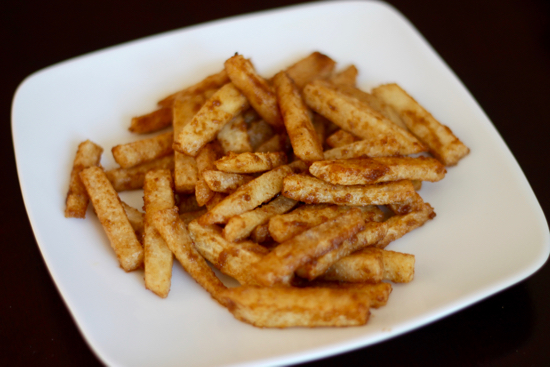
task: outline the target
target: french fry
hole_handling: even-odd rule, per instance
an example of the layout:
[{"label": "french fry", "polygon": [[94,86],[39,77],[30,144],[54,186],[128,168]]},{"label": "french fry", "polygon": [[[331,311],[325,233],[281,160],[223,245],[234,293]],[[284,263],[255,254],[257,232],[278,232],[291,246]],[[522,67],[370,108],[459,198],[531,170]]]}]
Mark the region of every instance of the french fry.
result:
[{"label": "french fry", "polygon": [[150,113],[132,118],[130,128],[129,126],[129,131],[134,133],[141,134],[145,134],[155,132],[165,128],[171,125],[172,121],[172,109],[169,107],[163,107]]},{"label": "french fry", "polygon": [[318,280],[306,283],[304,287],[310,287],[333,288],[345,290],[352,293],[356,292],[364,295],[368,295],[371,308],[379,308],[386,305],[390,294],[392,291],[392,287],[390,283],[384,282],[371,283],[369,282],[361,282],[349,283],[337,281],[332,281]]},{"label": "french fry", "polygon": [[257,73],[250,60],[246,59],[241,55],[236,55],[225,61],[225,68],[232,82],[246,97],[251,105],[262,118],[266,122],[276,129],[281,129],[283,125],[282,118],[278,106],[276,96],[268,82]]},{"label": "french fry", "polygon": [[75,157],[70,177],[69,187],[66,199],[65,218],[85,218],[86,213],[89,201],[89,197],[79,175],[82,170],[89,167],[99,165],[100,160],[103,149],[99,146],[89,140],[87,140],[79,144]]},{"label": "french fry", "polygon": [[365,228],[365,223],[359,209],[353,209],[324,223],[310,229],[277,246],[268,254],[252,266],[250,270],[254,275],[258,283],[264,286],[272,286],[276,284],[289,284],[293,277],[295,270],[329,251],[338,247],[347,239],[352,237]]},{"label": "french fry", "polygon": [[216,225],[200,225],[196,219],[188,224],[188,228],[189,234],[199,253],[215,267],[223,273],[235,279],[241,284],[258,284],[250,271],[250,267],[268,253],[267,249],[251,241],[243,241],[238,243],[234,243],[226,240],[223,236],[221,228]]},{"label": "french fry", "polygon": [[128,219],[121,204],[119,197],[107,178],[103,170],[96,166],[92,166],[81,171],[80,176],[92,203],[97,216],[105,231],[110,241],[112,247],[122,268],[128,272],[136,269],[143,264],[143,256],[144,252]]},{"label": "french fry", "polygon": [[412,134],[396,125],[366,104],[346,94],[340,92],[330,83],[319,80],[316,80],[308,84],[303,91],[304,99],[307,105],[314,110],[327,118],[343,129],[363,139],[379,139],[380,137],[393,138],[402,146],[408,147],[416,153],[425,152],[427,148],[415,138]]},{"label": "french fry", "polygon": [[208,211],[205,207],[204,209],[200,209],[195,211],[190,212],[186,212],[179,214],[180,219],[183,221],[186,226],[192,221],[199,218],[199,217],[203,215]]},{"label": "french fry", "polygon": [[334,73],[327,79],[331,82],[337,85],[344,85],[355,86],[358,73],[358,69],[353,65],[351,65],[346,68],[342,70],[337,73]]},{"label": "french fry", "polygon": [[355,142],[361,139],[348,132],[344,130],[340,129],[334,133],[327,138],[326,141],[327,145],[333,148],[335,148],[347,145]]},{"label": "french fry", "polygon": [[297,203],[295,200],[289,199],[283,196],[279,196],[267,204],[248,212],[232,217],[225,226],[223,232],[224,237],[229,241],[234,242],[248,237],[253,230],[258,226],[267,223],[269,219],[275,215],[284,213],[293,208]]},{"label": "french fry", "polygon": [[215,163],[215,167],[221,171],[231,173],[250,173],[265,172],[285,164],[287,163],[286,153],[280,152],[253,153],[249,152],[237,154],[230,151],[227,155],[219,159]]},{"label": "french fry", "polygon": [[248,99],[231,83],[227,83],[217,91],[213,95],[201,108],[189,123],[185,125],[178,135],[175,138],[173,146],[174,150],[192,156],[196,156],[199,150],[209,142],[215,139],[218,133],[223,127],[235,117],[249,107]]},{"label": "french fry", "polygon": [[[337,216],[349,210],[354,207],[322,204],[316,205],[305,205],[289,213],[273,216],[269,221],[269,231],[272,238],[278,242],[283,242],[305,231]],[[380,209],[373,205],[358,207],[362,212],[364,221],[383,221],[384,215]]]},{"label": "french fry", "polygon": [[[415,193],[406,198],[404,201],[397,203],[387,205],[391,211],[396,214],[401,215],[407,214],[414,211],[421,211],[425,209],[425,202],[419,194],[415,192]],[[411,181],[413,184],[414,187],[413,181]]]},{"label": "french fry", "polygon": [[294,83],[285,72],[281,72],[274,76],[273,83],[276,91],[277,99],[287,133],[290,139],[294,154],[303,161],[310,162],[323,159],[323,147],[314,128],[310,117],[311,113],[303,101],[302,97],[298,89]]},{"label": "french fry", "polygon": [[193,212],[204,208],[205,207],[199,205],[196,199],[195,195],[178,195],[179,199],[177,205],[180,213]]},{"label": "french fry", "polygon": [[355,185],[351,186],[337,185],[330,184],[316,178],[309,176],[297,174],[287,176],[284,180],[284,185],[282,194],[287,197],[310,204],[315,204],[328,203],[340,205],[383,205],[402,202],[410,195],[415,192],[411,182],[407,180],[396,181],[371,185]]},{"label": "french fry", "polygon": [[283,184],[283,179],[294,171],[290,165],[281,166],[263,174],[255,179],[242,186],[220,202],[202,217],[200,219],[201,224],[227,223],[230,218],[253,209],[265,202],[271,199],[281,191]]},{"label": "french fry", "polygon": [[386,236],[376,244],[376,247],[384,249],[389,243],[400,238],[409,232],[421,226],[429,220],[434,218],[436,214],[430,204],[425,203],[423,210],[413,211],[404,215],[396,215],[387,219],[388,229]]},{"label": "french fry", "polygon": [[279,152],[290,153],[291,147],[290,140],[286,134],[276,134],[269,139],[258,146],[255,152],[261,153],[274,152]]},{"label": "french fry", "polygon": [[199,177],[195,187],[195,195],[199,206],[203,206],[214,196],[214,192],[209,188],[201,174],[207,170],[212,170],[216,168],[215,165],[216,160],[223,154],[223,151],[217,140],[204,146],[198,153],[195,159],[197,164],[198,174]]},{"label": "french fry", "polygon": [[229,310],[236,319],[253,325],[257,327],[283,328],[300,326],[305,327],[350,326],[364,325],[368,320],[370,314],[369,309],[370,298],[367,293],[349,291],[344,289],[328,288],[306,288],[276,287],[268,288],[253,286],[242,286],[228,289],[225,294]]},{"label": "french fry", "polygon": [[250,123],[247,131],[249,136],[250,144],[254,152],[261,145],[268,140],[273,137],[274,133],[272,127],[263,120],[257,120]]},{"label": "french fry", "polygon": [[268,223],[263,223],[265,224],[259,225],[253,229],[250,235],[251,240],[254,242],[262,244],[270,239],[271,237],[270,238]]},{"label": "french fry", "polygon": [[228,195],[223,193],[217,192],[215,192],[214,196],[210,199],[206,205],[207,210],[211,210],[213,208],[226,198]]},{"label": "french fry", "polygon": [[311,280],[316,278],[323,274],[335,263],[340,259],[354,252],[375,244],[383,238],[387,232],[387,224],[384,222],[367,222],[365,228],[354,237],[346,240],[338,247],[326,253],[312,261],[297,269],[296,274],[303,278]]},{"label": "french fry", "polygon": [[173,152],[172,145],[174,136],[173,132],[169,132],[150,138],[141,140],[131,143],[119,145],[112,148],[112,153],[115,160],[122,168],[129,168],[168,155]]},{"label": "french fry", "polygon": [[140,189],[143,188],[145,174],[149,171],[155,169],[174,169],[174,155],[169,155],[164,157],[129,168],[119,168],[106,171],[106,175],[114,188],[117,192]]},{"label": "french fry", "polygon": [[143,233],[144,221],[144,213],[133,207],[121,201],[122,206],[129,221],[140,243],[142,238]]},{"label": "french fry", "polygon": [[324,151],[324,159],[345,159],[354,158],[373,157],[392,156],[399,155],[403,156],[416,153],[416,147],[404,146],[400,144],[393,138],[384,137],[378,140],[360,140],[353,143]]},{"label": "french fry", "polygon": [[332,160],[315,162],[310,166],[309,171],[312,175],[329,183],[343,185],[358,185],[373,184],[381,182],[396,181],[405,179],[435,182],[444,178],[446,171],[444,166],[437,160],[432,157],[393,157],[365,158],[341,160]]},{"label": "french fry", "polygon": [[396,84],[388,84],[377,87],[373,90],[373,94],[381,99],[395,109],[400,115],[403,121],[412,133],[420,140],[429,147],[429,151],[446,166],[456,165],[458,161],[469,153],[469,148],[462,143],[452,132],[448,127],[442,124],[437,120],[415,100],[400,87]]},{"label": "french fry", "polygon": [[147,173],[145,177],[144,188],[144,204],[145,214],[143,242],[144,250],[144,275],[146,288],[163,298],[167,297],[170,290],[173,259],[173,255],[165,242],[155,227],[153,222],[153,218],[156,213],[161,210],[174,207],[174,199],[172,178],[169,170],[154,170]]},{"label": "french fry", "polygon": [[252,148],[247,131],[248,127],[244,120],[242,114],[237,116],[220,130],[217,136],[217,138],[221,145],[225,153],[232,152],[236,153],[251,152]]},{"label": "french fry", "polygon": [[211,190],[215,192],[219,192],[228,194],[233,192],[241,186],[253,179],[253,177],[251,176],[235,173],[230,173],[214,170],[207,170],[202,172],[202,176],[208,186]]},{"label": "french fry", "polygon": [[221,88],[224,85],[230,81],[226,72],[224,68],[223,70],[218,73],[211,75],[207,77],[201,81],[189,87],[168,96],[162,100],[158,102],[158,105],[164,107],[171,107],[173,104],[175,99],[180,98],[187,96],[191,96],[201,94],[208,90]]},{"label": "french fry", "polygon": [[301,90],[306,84],[315,79],[323,79],[329,77],[333,71],[336,64],[336,62],[329,57],[319,52],[315,52],[300,60],[285,70],[288,76],[293,80],[297,87]]},{"label": "french fry", "polygon": [[220,281],[194,246],[184,223],[179,217],[177,207],[174,207],[161,210],[155,213],[152,218],[154,226],[160,234],[170,250],[188,274],[201,286],[210,293],[211,296],[221,304],[226,306],[225,299],[223,295],[226,289],[225,285]]}]

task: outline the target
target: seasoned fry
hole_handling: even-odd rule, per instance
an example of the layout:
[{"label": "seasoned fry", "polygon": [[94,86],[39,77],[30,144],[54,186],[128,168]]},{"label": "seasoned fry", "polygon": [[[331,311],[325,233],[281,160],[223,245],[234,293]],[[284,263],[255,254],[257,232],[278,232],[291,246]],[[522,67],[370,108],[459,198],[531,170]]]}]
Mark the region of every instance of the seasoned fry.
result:
[{"label": "seasoned fry", "polygon": [[353,143],[328,150],[324,152],[324,157],[326,160],[331,159],[345,159],[352,158],[373,157],[392,156],[399,155],[403,156],[416,153],[416,149],[409,146],[404,146],[400,144],[393,138],[387,138],[385,137],[377,140],[361,140]]},{"label": "seasoned fry", "polygon": [[360,139],[345,130],[339,129],[334,133],[327,138],[326,141],[327,145],[333,148],[335,148],[347,145],[355,142],[359,140],[361,140]]},{"label": "seasoned fry", "polygon": [[421,143],[410,133],[394,124],[382,115],[373,109],[369,105],[362,103],[356,99],[338,91],[332,84],[319,80],[310,83],[304,88],[303,93],[306,104],[314,110],[327,118],[343,129],[363,139],[379,139],[380,137],[393,138],[402,146],[407,147],[417,153],[426,151],[426,147]]},{"label": "seasoned fry", "polygon": [[274,76],[273,82],[279,105],[287,133],[290,139],[294,154],[300,159],[306,162],[310,162],[323,159],[323,147],[314,128],[310,117],[311,113],[303,101],[302,97],[298,89],[294,83],[285,72],[281,72]]},{"label": "seasoned fry", "polygon": [[255,151],[260,153],[273,152],[283,152],[288,155],[292,147],[291,146],[290,140],[286,134],[276,134],[266,141],[259,145]]},{"label": "seasoned fry", "polygon": [[253,209],[265,202],[271,199],[281,191],[283,184],[283,179],[294,171],[289,165],[281,166],[263,174],[255,179],[242,186],[220,202],[200,219],[201,224],[227,223],[230,218]]},{"label": "seasoned fry", "polygon": [[452,132],[448,127],[442,124],[437,120],[415,100],[400,87],[396,84],[388,84],[377,87],[373,90],[373,94],[381,99],[395,109],[400,115],[403,121],[412,133],[420,140],[429,147],[429,151],[446,166],[456,165],[460,159],[469,153],[469,148],[462,143]]},{"label": "seasoned fry", "polygon": [[225,238],[229,241],[234,242],[248,237],[253,230],[258,226],[267,223],[268,220],[275,215],[284,213],[293,208],[297,203],[295,200],[289,199],[283,196],[279,196],[267,204],[248,212],[232,217],[225,226],[223,232]]},{"label": "seasoned fry", "polygon": [[403,179],[435,182],[444,178],[446,171],[444,166],[436,159],[429,157],[382,157],[378,158],[366,158],[342,160],[332,160],[315,162],[310,166],[309,171],[312,175],[328,183],[343,185],[362,185],[383,182],[403,180]]},{"label": "seasoned fry", "polygon": [[262,244],[270,239],[270,237],[268,223],[263,223],[265,224],[259,225],[253,229],[250,235],[251,240],[257,243],[261,243]]},{"label": "seasoned fry", "polygon": [[250,123],[247,131],[249,136],[250,144],[254,152],[261,145],[273,137],[274,133],[272,127],[263,120],[257,120]]},{"label": "seasoned fry", "polygon": [[208,90],[221,88],[224,85],[230,81],[226,72],[224,68],[221,72],[211,75],[207,77],[203,80],[189,87],[168,96],[162,100],[158,102],[158,105],[164,107],[171,107],[175,99],[184,97],[189,96],[201,94]]},{"label": "seasoned fry", "polygon": [[251,152],[252,148],[247,131],[248,127],[244,120],[242,114],[237,116],[222,128],[218,134],[217,138],[221,145],[225,153],[232,152],[236,153]]},{"label": "seasoned fry", "polygon": [[267,249],[251,241],[243,241],[238,243],[234,243],[226,240],[223,236],[221,228],[216,225],[200,225],[196,220],[189,223],[188,230],[191,238],[197,249],[202,255],[207,260],[223,273],[236,279],[241,284],[257,284],[256,280],[251,274],[250,267],[268,253]]},{"label": "seasoned fry", "polygon": [[153,216],[153,223],[155,227],[160,234],[170,250],[186,271],[197,283],[210,293],[211,296],[221,304],[226,306],[226,298],[222,297],[226,288],[224,284],[220,281],[194,246],[184,223],[179,217],[177,207],[157,211]]},{"label": "seasoned fry", "polygon": [[[275,216],[269,220],[269,231],[272,238],[278,242],[283,242],[305,231],[339,215],[349,210],[354,207],[322,204],[316,205],[305,205],[289,213]],[[380,209],[373,205],[358,207],[362,212],[364,221],[383,221],[384,215]]]},{"label": "seasoned fry", "polygon": [[287,163],[286,153],[280,152],[253,153],[249,152],[237,154],[230,151],[228,154],[215,162],[215,167],[221,171],[231,173],[249,173],[264,172],[283,165]]},{"label": "seasoned fry", "polygon": [[382,282],[375,283],[365,282],[347,283],[336,281],[315,280],[304,285],[306,287],[314,287],[331,288],[342,289],[352,293],[356,292],[364,295],[368,295],[371,308],[379,308],[386,305],[390,294],[392,291],[392,287],[390,283]]},{"label": "seasoned fry", "polygon": [[[389,204],[388,208],[396,214],[401,215],[407,214],[413,211],[419,211],[423,210],[425,206],[425,202],[419,194],[415,192],[415,193],[406,198],[405,200],[399,203]],[[415,186],[415,191],[417,190]],[[413,181],[411,181],[413,184],[414,185]]]},{"label": "seasoned fry", "polygon": [[283,124],[282,118],[278,108],[276,96],[268,82],[257,73],[250,60],[246,59],[241,55],[236,55],[226,60],[224,66],[232,82],[246,97],[254,109],[262,118],[266,122],[277,129],[282,128]]},{"label": "seasoned fry", "polygon": [[199,178],[198,179],[195,188],[195,195],[199,206],[203,206],[214,196],[214,192],[209,188],[201,174],[207,170],[211,170],[215,169],[215,162],[223,153],[222,149],[218,142],[214,141],[204,146],[199,152],[196,157],[198,173]]},{"label": "seasoned fry", "polygon": [[311,204],[329,203],[340,205],[382,205],[402,202],[410,195],[415,192],[411,182],[406,180],[370,185],[356,185],[352,186],[336,185],[330,184],[316,178],[304,175],[296,174],[287,176],[284,180],[283,195],[298,201],[302,201]]},{"label": "seasoned fry", "polygon": [[358,73],[358,69],[353,65],[351,65],[337,73],[331,75],[328,80],[333,83],[337,85],[342,85],[355,86]]},{"label": "seasoned fry", "polygon": [[339,247],[343,241],[352,237],[365,228],[365,223],[359,209],[352,209],[346,213],[308,230],[280,244],[258,262],[252,265],[251,271],[254,275],[258,283],[265,286],[272,286],[276,284],[288,284],[292,279],[295,270],[329,251]]},{"label": "seasoned fry", "polygon": [[300,60],[285,70],[287,74],[294,82],[299,89],[302,89],[306,84],[315,79],[323,79],[329,77],[334,69],[336,62],[329,57],[319,52],[314,52],[301,60]]},{"label": "seasoned fry", "polygon": [[204,208],[197,203],[195,195],[179,195],[179,201],[177,205],[180,213],[193,212],[199,210]]},{"label": "seasoned fry", "polygon": [[199,150],[210,141],[214,140],[221,129],[236,116],[248,108],[249,104],[246,98],[232,83],[228,83],[215,92],[212,96],[201,108],[189,123],[183,127],[181,131],[175,138],[173,146],[174,150],[192,156],[196,156]]},{"label": "seasoned fry", "polygon": [[213,208],[227,197],[228,195],[223,193],[217,192],[215,192],[214,196],[210,199],[206,205],[207,210],[211,210]]},{"label": "seasoned fry", "polygon": [[132,207],[124,202],[121,201],[122,206],[129,221],[136,234],[137,237],[140,242],[143,234],[144,220],[144,213],[143,213],[137,209]]},{"label": "seasoned fry", "polygon": [[173,259],[172,253],[155,227],[153,221],[153,216],[160,210],[171,208],[174,206],[174,196],[172,188],[172,178],[169,170],[154,170],[147,173],[145,177],[144,188],[144,204],[145,214],[143,242],[144,250],[144,275],[146,288],[163,298],[167,297],[170,290]]},{"label": "seasoned fry", "polygon": [[106,171],[106,175],[114,188],[117,192],[131,190],[139,189],[143,188],[145,174],[149,171],[155,169],[174,169],[174,155],[169,155],[140,165],[129,168],[119,168]]},{"label": "seasoned fry", "polygon": [[376,244],[376,247],[384,249],[389,243],[398,239],[405,235],[407,233],[421,226],[429,220],[434,218],[436,214],[430,204],[425,203],[423,210],[413,211],[404,215],[395,215],[387,220],[388,228],[386,236]]},{"label": "seasoned fry", "polygon": [[254,178],[251,176],[234,173],[229,173],[220,171],[212,170],[207,170],[202,172],[202,176],[210,189],[215,192],[227,193],[227,194],[231,193],[246,183],[252,180]]},{"label": "seasoned fry", "polygon": [[100,160],[103,149],[99,146],[89,140],[87,140],[79,144],[74,160],[70,178],[69,187],[66,199],[65,217],[81,218],[85,218],[85,216],[89,201],[89,197],[79,175],[82,170],[89,167],[99,165]]},{"label": "seasoned fry", "polygon": [[131,120],[131,124],[128,131],[139,134],[145,134],[154,132],[170,126],[172,122],[172,109],[169,107],[163,107],[150,113],[141,116],[133,117]]},{"label": "seasoned fry", "polygon": [[228,299],[228,308],[235,318],[258,327],[283,328],[299,326],[306,327],[349,326],[364,325],[368,320],[370,314],[369,309],[370,298],[367,292],[354,292],[343,289],[329,288],[303,288],[281,287],[266,288],[254,286],[242,286],[228,289],[225,294]]},{"label": "seasoned fry", "polygon": [[173,140],[173,132],[169,132],[150,138],[141,140],[131,143],[119,145],[112,148],[112,153],[115,160],[122,168],[129,168],[167,155],[173,152],[172,146]]},{"label": "seasoned fry", "polygon": [[129,221],[126,215],[116,192],[113,188],[102,169],[96,166],[92,166],[81,171],[80,176],[92,203],[97,216],[103,227],[110,241],[112,247],[122,268],[128,272],[136,269],[142,265],[143,261],[143,250]]}]

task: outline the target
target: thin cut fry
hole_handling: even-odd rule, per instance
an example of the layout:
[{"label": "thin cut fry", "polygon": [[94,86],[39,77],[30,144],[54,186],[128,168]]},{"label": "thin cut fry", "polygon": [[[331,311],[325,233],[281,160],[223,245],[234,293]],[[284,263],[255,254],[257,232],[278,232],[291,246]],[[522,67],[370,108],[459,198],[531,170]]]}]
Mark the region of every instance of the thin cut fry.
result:
[{"label": "thin cut fry", "polygon": [[131,120],[131,124],[128,131],[139,134],[145,134],[154,132],[160,130],[169,126],[172,122],[172,109],[169,107],[163,107],[150,113],[141,116],[133,117]]},{"label": "thin cut fry", "polygon": [[339,129],[334,133],[327,138],[326,141],[327,145],[333,148],[335,148],[347,145],[355,142],[359,140],[361,140],[360,139],[345,130]]},{"label": "thin cut fry", "polygon": [[145,174],[149,171],[155,169],[174,169],[174,155],[169,155],[140,165],[129,168],[119,168],[110,170],[106,172],[107,177],[117,192],[131,190],[139,189],[143,188]]},{"label": "thin cut fry", "polygon": [[257,120],[250,123],[247,131],[253,151],[256,151],[257,148],[265,142],[269,140],[274,134],[272,127],[263,120]]},{"label": "thin cut fry", "polygon": [[307,282],[304,286],[309,288],[310,287],[333,288],[345,290],[354,293],[359,293],[363,295],[368,295],[371,308],[379,308],[386,305],[390,294],[392,291],[392,287],[390,283],[384,282],[373,283],[367,282],[345,283],[346,282],[320,280],[316,279],[315,281]]},{"label": "thin cut fry", "polygon": [[253,177],[246,175],[234,173],[229,173],[220,171],[212,170],[207,170],[202,172],[202,176],[210,189],[215,192],[227,193],[228,194],[233,192],[241,186],[253,179]]},{"label": "thin cut fry", "polygon": [[249,152],[237,154],[230,151],[228,154],[215,162],[215,167],[220,171],[232,173],[249,173],[264,172],[283,165],[287,163],[286,153],[279,152],[253,153]]},{"label": "thin cut fry", "polygon": [[404,215],[395,215],[387,220],[388,228],[386,236],[376,244],[376,247],[384,249],[389,243],[398,239],[405,235],[407,233],[421,226],[429,220],[434,218],[436,214],[430,204],[425,203],[424,208],[418,211],[414,211]]},{"label": "thin cut fry", "polygon": [[244,120],[242,114],[236,117],[222,128],[218,134],[217,138],[221,145],[225,153],[232,152],[236,153],[251,152],[252,148],[247,130],[248,127]]},{"label": "thin cut fry", "polygon": [[288,76],[292,79],[299,89],[302,89],[306,84],[315,79],[323,79],[329,77],[334,69],[336,62],[329,57],[319,52],[314,52],[301,60],[300,60],[285,70]]},{"label": "thin cut fry", "polygon": [[284,134],[276,134],[266,141],[259,145],[255,151],[260,153],[273,152],[284,152],[285,154],[289,154],[291,150],[291,144],[288,135]]},{"label": "thin cut fry", "polygon": [[211,75],[207,77],[203,80],[189,87],[168,96],[162,100],[158,102],[159,106],[167,107],[171,107],[175,99],[204,93],[205,91],[213,89],[217,89],[221,87],[230,81],[226,72],[224,68],[221,72]]},{"label": "thin cut fry", "polygon": [[122,206],[131,225],[134,230],[139,241],[141,242],[142,237],[143,233],[144,221],[144,213],[135,208],[132,207],[124,202],[121,201]]},{"label": "thin cut fry", "polygon": [[126,144],[118,145],[112,148],[112,153],[115,160],[122,168],[129,168],[167,155],[173,152],[172,145],[174,136],[173,132],[169,132],[154,137]]},{"label": "thin cut fry", "polygon": [[351,65],[346,68],[330,76],[328,80],[333,83],[338,85],[342,85],[355,86],[358,70],[354,65]]},{"label": "thin cut fry", "polygon": [[197,202],[201,206],[205,205],[214,195],[214,193],[208,186],[201,174],[206,170],[211,170],[215,169],[215,162],[223,153],[222,149],[218,142],[214,141],[204,146],[198,153],[195,159],[197,164],[198,174],[198,179],[195,188],[195,194]]},{"label": "thin cut fry", "polygon": [[402,156],[416,153],[416,148],[409,146],[404,146],[400,144],[393,138],[384,137],[377,140],[362,140],[325,151],[324,156],[325,160],[332,159],[343,159],[369,157],[376,157],[402,155]]}]

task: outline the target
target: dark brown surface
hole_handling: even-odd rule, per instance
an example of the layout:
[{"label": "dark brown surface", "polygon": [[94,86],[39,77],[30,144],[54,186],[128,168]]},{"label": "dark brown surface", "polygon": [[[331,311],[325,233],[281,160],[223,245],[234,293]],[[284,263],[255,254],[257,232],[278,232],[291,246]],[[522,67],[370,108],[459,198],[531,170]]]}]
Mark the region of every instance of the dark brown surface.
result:
[{"label": "dark brown surface", "polygon": [[[1,139],[2,204],[0,228],[3,249],[0,260],[0,366],[21,366],[96,366],[100,363],[83,340],[48,273],[34,239],[20,194],[11,139],[9,111],[13,94],[18,84],[28,75],[51,64],[105,47],[157,33],[228,16],[288,5],[299,1],[260,1],[248,0],[220,2],[150,1],[27,1],[3,1],[0,26],[2,38],[2,128]],[[414,24],[461,79],[491,119],[520,164],[547,216],[550,209],[548,182],[550,122],[547,111],[550,100],[550,6],[544,0],[451,0],[447,1],[425,0],[416,1],[392,0],[392,4]],[[550,269],[548,264],[530,278],[467,309],[420,329],[377,345],[312,363],[306,365],[389,366],[550,366]]]}]

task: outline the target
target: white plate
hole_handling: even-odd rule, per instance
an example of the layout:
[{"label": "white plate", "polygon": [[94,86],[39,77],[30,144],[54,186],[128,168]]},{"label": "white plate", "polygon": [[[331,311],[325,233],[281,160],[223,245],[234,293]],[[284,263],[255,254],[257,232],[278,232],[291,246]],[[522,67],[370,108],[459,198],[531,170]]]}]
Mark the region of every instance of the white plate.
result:
[{"label": "white plate", "polygon": [[[39,247],[56,284],[87,342],[104,363],[116,366],[197,366],[290,364],[332,355],[386,340],[450,314],[526,278],[543,265],[549,254],[549,234],[544,215],[523,173],[490,121],[454,74],[405,18],[386,4],[375,2],[329,2],[299,6],[237,17],[158,35],[79,57],[35,73],[22,83],[14,99],[12,126],[19,176],[26,206]],[[387,306],[373,311],[371,321],[365,327],[279,330],[258,329],[236,320],[175,264],[171,292],[165,300],[144,289],[141,270],[128,274],[120,269],[103,230],[90,209],[86,220],[64,219],[63,212],[69,174],[77,144],[88,138],[106,148],[102,163],[107,169],[114,166],[109,149],[116,144],[139,139],[126,131],[131,117],[153,110],[158,99],[221,69],[225,59],[237,52],[251,58],[261,74],[270,75],[316,49],[336,59],[342,67],[354,62],[360,71],[359,85],[367,89],[380,83],[398,82],[469,146],[472,153],[450,170],[442,182],[424,185],[420,194],[436,209],[437,218],[392,244],[389,249],[416,254],[416,279],[410,284],[395,286]],[[122,196],[135,205],[141,205],[140,192]]]}]

